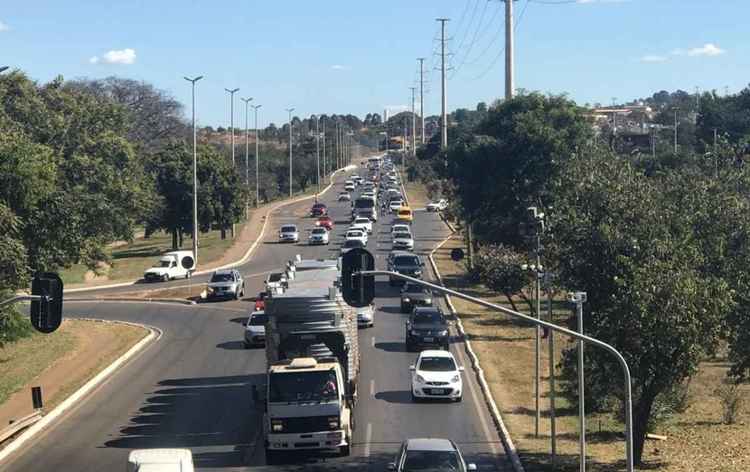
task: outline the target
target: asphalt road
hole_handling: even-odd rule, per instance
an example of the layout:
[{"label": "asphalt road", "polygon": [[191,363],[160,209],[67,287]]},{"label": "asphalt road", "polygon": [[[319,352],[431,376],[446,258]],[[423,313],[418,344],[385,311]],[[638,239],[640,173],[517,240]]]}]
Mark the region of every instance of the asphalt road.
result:
[{"label": "asphalt road", "polygon": [[[57,470],[84,471],[124,470],[128,451],[135,448],[182,447],[191,448],[199,470],[318,470],[385,470],[403,440],[412,437],[449,437],[459,444],[468,462],[475,462],[480,470],[511,470],[459,338],[450,345],[460,364],[466,366],[463,403],[411,403],[409,366],[417,356],[404,350],[404,315],[399,312],[398,289],[389,287],[386,279],[378,280],[375,327],[360,331],[361,373],[352,456],[347,458],[307,456],[290,456],[288,465],[266,467],[260,430],[261,411],[251,401],[251,386],[262,384],[266,365],[263,350],[243,350],[242,324],[252,303],[250,297],[262,289],[263,277],[300,253],[306,258],[336,257],[348,222],[349,204],[334,201],[342,182],[321,200],[328,204],[336,224],[330,246],[279,244],[273,241],[279,224],[295,221],[304,229],[311,227],[312,219],[298,216],[311,205],[309,200],[277,210],[265,240],[247,264],[239,268],[246,276],[247,298],[239,301],[207,303],[191,306],[149,303],[79,302],[66,304],[66,315],[138,322],[158,327],[164,334],[94,392],[86,400],[0,466],[7,471]],[[448,234],[438,215],[417,210],[414,225],[416,252],[426,258],[429,251]],[[376,254],[376,266],[383,269],[390,246],[389,230],[391,216],[380,217],[367,246]]]}]

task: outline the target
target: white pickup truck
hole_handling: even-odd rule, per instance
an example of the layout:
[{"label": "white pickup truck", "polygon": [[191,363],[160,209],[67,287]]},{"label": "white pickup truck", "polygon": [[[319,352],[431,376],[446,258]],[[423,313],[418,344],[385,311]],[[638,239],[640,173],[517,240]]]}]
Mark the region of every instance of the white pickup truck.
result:
[{"label": "white pickup truck", "polygon": [[189,278],[195,270],[195,261],[192,251],[174,251],[163,254],[156,264],[144,272],[144,280],[148,282],[153,281],[167,281],[177,278]]}]

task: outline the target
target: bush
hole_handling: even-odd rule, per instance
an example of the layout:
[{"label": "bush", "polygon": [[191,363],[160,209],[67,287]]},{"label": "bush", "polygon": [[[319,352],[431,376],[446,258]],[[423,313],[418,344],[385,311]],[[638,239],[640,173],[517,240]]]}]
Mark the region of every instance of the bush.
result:
[{"label": "bush", "polygon": [[735,382],[726,380],[721,386],[716,388],[714,392],[721,402],[722,410],[722,421],[727,425],[735,424],[744,404],[744,399],[739,384]]},{"label": "bush", "polygon": [[11,307],[5,307],[0,310],[0,348],[6,344],[31,335],[33,330],[28,319]]}]

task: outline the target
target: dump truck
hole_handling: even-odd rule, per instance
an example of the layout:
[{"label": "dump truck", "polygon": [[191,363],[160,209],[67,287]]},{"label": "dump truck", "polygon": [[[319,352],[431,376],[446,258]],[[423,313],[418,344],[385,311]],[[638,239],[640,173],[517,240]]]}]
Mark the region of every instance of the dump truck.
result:
[{"label": "dump truck", "polygon": [[264,432],[267,463],[274,463],[280,453],[295,450],[336,450],[342,455],[349,455],[354,427],[354,407],[356,403],[359,366],[359,353],[356,310],[344,302],[339,288],[340,270],[336,260],[297,260],[293,262],[294,276],[283,293],[273,293],[266,301],[266,356],[268,367],[265,403]]}]

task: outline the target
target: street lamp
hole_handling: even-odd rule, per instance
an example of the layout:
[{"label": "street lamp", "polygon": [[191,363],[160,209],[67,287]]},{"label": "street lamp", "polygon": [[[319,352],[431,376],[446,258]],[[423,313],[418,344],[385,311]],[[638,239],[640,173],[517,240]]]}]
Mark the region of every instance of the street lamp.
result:
[{"label": "street lamp", "polygon": [[[184,77],[185,80],[191,82],[192,94],[192,117],[193,139],[193,239],[193,251],[194,267],[197,267],[198,259],[198,235],[197,212],[197,136],[195,114],[195,86],[197,81],[201,80],[204,76],[197,76],[199,77],[192,78]],[[0,68],[0,72],[8,68],[4,67]]]},{"label": "street lamp", "polygon": [[230,89],[232,90],[224,88],[226,92],[230,93],[230,118],[231,140],[231,152],[233,168],[235,167],[235,148],[233,118],[234,118],[233,107],[233,103],[234,103],[233,99],[234,95],[240,88]]},{"label": "street lamp", "polygon": [[255,207],[259,206],[259,142],[258,119],[258,109],[262,107],[262,105],[255,105],[251,107],[254,109],[255,123],[255,160],[256,194]]},{"label": "street lamp", "polygon": [[319,119],[319,115],[314,115],[316,122],[316,149],[317,171],[317,193],[320,194],[320,142]]},{"label": "street lamp", "polygon": [[[240,98],[245,104],[245,169],[245,181],[246,189],[249,188],[249,130],[248,132],[249,103],[254,99],[251,97],[249,98]],[[247,215],[248,207],[248,203],[246,199],[246,217]]]},{"label": "street lamp", "polygon": [[287,111],[289,115],[289,122],[288,120],[289,128],[289,197],[292,198],[292,177],[293,179],[292,160],[292,113],[296,108],[289,108],[285,111]]}]

